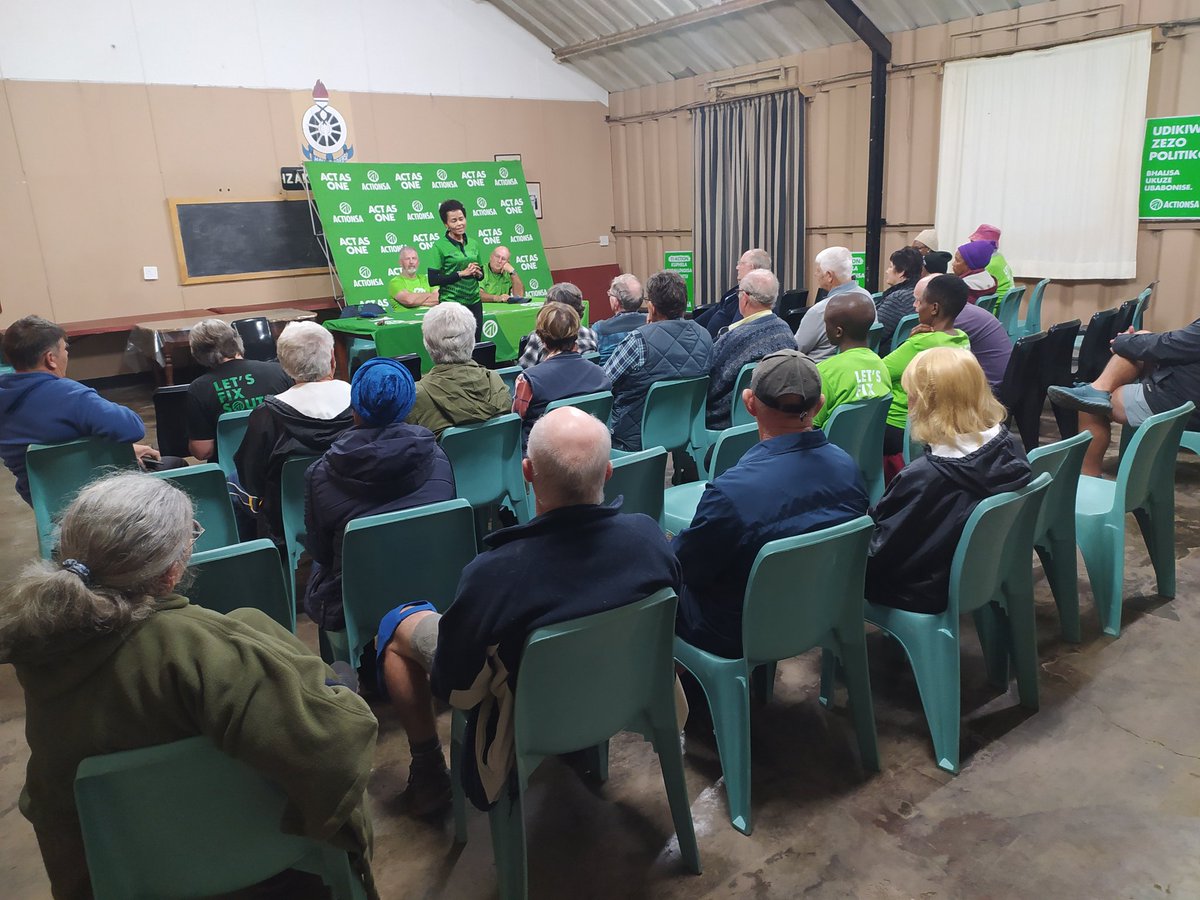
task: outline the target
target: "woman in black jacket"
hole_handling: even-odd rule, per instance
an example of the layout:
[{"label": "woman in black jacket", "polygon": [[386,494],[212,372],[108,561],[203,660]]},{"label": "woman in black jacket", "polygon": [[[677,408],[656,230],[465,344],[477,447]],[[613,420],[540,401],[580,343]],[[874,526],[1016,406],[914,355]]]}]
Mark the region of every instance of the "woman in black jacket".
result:
[{"label": "woman in black jacket", "polygon": [[314,561],[304,601],[305,612],[326,632],[339,632],[345,629],[341,586],[343,533],[351,519],[454,499],[457,489],[449,460],[428,428],[403,423],[415,400],[415,384],[406,367],[391,358],[373,358],[358,368],[351,383],[351,406],[354,423],[306,473],[305,547]]},{"label": "woman in black jacket", "polygon": [[876,524],[867,563],[866,595],[871,603],[923,613],[941,613],[947,608],[950,569],[957,544],[968,518],[981,500],[999,493],[1021,489],[1032,477],[1025,453],[1002,424],[1007,412],[994,398],[982,369],[968,349],[939,346],[919,353],[904,371],[901,381],[909,399],[909,425],[913,436],[927,446],[926,453],[899,472],[870,513]]}]

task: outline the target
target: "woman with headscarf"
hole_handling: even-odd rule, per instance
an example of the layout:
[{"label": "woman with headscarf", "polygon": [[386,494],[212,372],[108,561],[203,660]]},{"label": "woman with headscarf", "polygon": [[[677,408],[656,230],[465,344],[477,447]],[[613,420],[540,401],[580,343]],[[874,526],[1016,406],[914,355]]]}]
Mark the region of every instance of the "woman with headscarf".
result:
[{"label": "woman with headscarf", "polygon": [[999,298],[1003,299],[1008,290],[1014,286],[1011,268],[1004,257],[997,249],[1001,234],[1000,228],[985,223],[980,225],[969,238],[970,241],[985,241],[991,244],[993,253],[985,269],[993,276],[997,283],[996,292]]},{"label": "woman with headscarf", "polygon": [[975,304],[981,297],[996,294],[996,279],[986,270],[993,252],[992,242],[979,240],[969,242],[959,246],[956,251],[951,264],[952,273],[963,279],[969,290],[968,303]]},{"label": "woman with headscarf", "polygon": [[[407,368],[395,360],[381,356],[367,361],[356,371],[351,383],[351,407],[354,423],[307,472],[305,510],[306,535],[304,543],[314,562],[304,601],[305,610],[324,632],[343,632],[346,626],[342,604],[342,540],[347,523],[356,518],[454,499],[457,490],[449,460],[428,428],[404,423],[415,401],[415,383]],[[340,636],[328,635],[335,645]]]}]

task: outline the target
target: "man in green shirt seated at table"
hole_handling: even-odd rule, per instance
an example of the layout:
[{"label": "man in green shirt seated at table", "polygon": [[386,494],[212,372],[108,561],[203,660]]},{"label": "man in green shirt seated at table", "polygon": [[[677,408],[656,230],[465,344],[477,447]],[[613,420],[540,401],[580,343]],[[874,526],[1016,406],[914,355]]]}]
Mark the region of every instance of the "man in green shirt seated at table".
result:
[{"label": "man in green shirt seated at table", "polygon": [[885,479],[890,480],[903,466],[904,435],[908,417],[908,396],[901,383],[902,372],[921,351],[940,346],[951,346],[969,349],[969,336],[953,324],[966,304],[969,292],[967,285],[960,277],[953,275],[939,275],[931,280],[922,293],[916,293],[914,308],[920,323],[914,327],[908,339],[886,356],[883,361],[891,379],[893,399],[887,418],[884,440],[884,459]]},{"label": "man in green shirt seated at table", "polygon": [[825,404],[813,419],[813,427],[823,428],[835,408],[840,404],[889,395],[892,388],[891,376],[880,357],[868,346],[869,331],[876,318],[876,310],[873,301],[857,293],[851,292],[832,296],[825,310],[824,321],[828,340],[838,349],[838,353],[819,362],[816,367],[821,376]]},{"label": "man in green shirt seated at table", "polygon": [[524,284],[510,263],[510,251],[505,245],[499,245],[492,252],[487,266],[484,271],[484,278],[480,285],[480,297],[485,302],[507,303],[512,298],[524,298]]},{"label": "man in green shirt seated at table", "polygon": [[399,254],[401,273],[389,280],[388,287],[388,295],[392,309],[426,307],[436,305],[439,301],[438,289],[431,287],[427,274],[419,273],[419,258],[416,250],[412,246],[401,246]]}]

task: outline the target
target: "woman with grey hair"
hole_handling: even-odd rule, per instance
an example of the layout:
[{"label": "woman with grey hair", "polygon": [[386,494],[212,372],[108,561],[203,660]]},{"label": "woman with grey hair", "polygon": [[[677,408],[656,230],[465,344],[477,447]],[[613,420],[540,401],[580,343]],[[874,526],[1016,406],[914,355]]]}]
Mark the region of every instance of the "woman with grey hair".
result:
[{"label": "woman with grey hair", "polygon": [[[569,282],[559,282],[551,286],[547,293],[546,303],[557,302],[573,307],[582,322],[586,314],[583,295],[577,286]],[[519,365],[526,369],[541,362],[546,352],[544,345],[536,330],[526,337],[525,347],[518,361]],[[581,354],[597,350],[598,340],[596,333],[590,328],[582,325],[579,329],[576,349]]]},{"label": "woman with grey hair", "polygon": [[279,360],[284,370],[296,383],[293,387],[264,401],[249,417],[247,430],[235,459],[241,487],[255,499],[259,535],[283,544],[283,529],[280,508],[280,478],[284,462],[293,455],[322,455],[353,422],[350,406],[350,384],[334,378],[334,346],[332,333],[313,322],[293,322],[286,326],[276,343]]},{"label": "woman with grey hair", "polygon": [[209,370],[191,382],[187,392],[187,429],[190,454],[201,461],[218,462],[216,448],[216,430],[218,418],[224,413],[255,409],[268,397],[288,390],[292,383],[278,362],[243,359],[243,340],[230,324],[219,318],[209,318],[190,328],[189,337],[191,353],[197,363]]},{"label": "woman with grey hair", "polygon": [[30,760],[19,807],[35,829],[55,898],[84,898],[92,895],[73,791],[76,768],[86,757],[173,742],[200,734],[262,772],[285,791],[290,805],[285,817],[306,835],[351,851],[368,892],[374,893],[368,865],[370,840],[364,800],[378,725],[366,704],[353,691],[336,683],[333,673],[297,639],[258,610],[242,609],[226,615],[193,606],[177,593],[199,531],[188,496],[168,481],[137,473],[122,473],[101,479],[84,488],[62,517],[60,562],[35,561],[0,596],[0,662],[13,663],[24,692]]},{"label": "woman with grey hair", "polygon": [[502,380],[495,372],[480,365],[472,359],[475,330],[475,316],[461,304],[450,303],[431,308],[422,321],[423,344],[435,366],[416,383],[416,400],[406,422],[427,428],[438,436],[448,427],[481,422],[509,412],[512,405],[512,397]]}]

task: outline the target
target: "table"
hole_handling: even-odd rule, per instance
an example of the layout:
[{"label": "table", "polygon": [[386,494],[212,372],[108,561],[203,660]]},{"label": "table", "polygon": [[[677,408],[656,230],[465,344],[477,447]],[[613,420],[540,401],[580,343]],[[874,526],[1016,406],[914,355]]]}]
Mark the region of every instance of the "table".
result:
[{"label": "table", "polygon": [[147,360],[156,367],[156,372],[167,385],[174,384],[173,376],[177,356],[190,358],[189,338],[191,328],[205,319],[217,318],[230,323],[239,319],[263,317],[268,319],[276,336],[285,324],[292,321],[314,320],[317,314],[310,310],[291,308],[264,310],[245,310],[234,313],[218,314],[207,311],[205,315],[159,320],[148,320],[134,324],[131,328],[126,350],[127,354],[135,354]]},{"label": "table", "polygon": [[[421,321],[430,308],[421,307],[390,312],[381,318],[369,319],[359,317],[330,320],[323,324],[339,338],[337,349],[339,377],[346,377],[347,347],[354,338],[365,338],[375,341],[377,355],[391,357],[412,353],[420,355],[422,372],[427,372],[433,365],[424,347],[421,332]],[[542,302],[531,302],[524,304],[485,303],[482,340],[496,343],[496,361],[516,361],[521,338],[533,332]],[[585,324],[588,316],[585,303]]]}]

